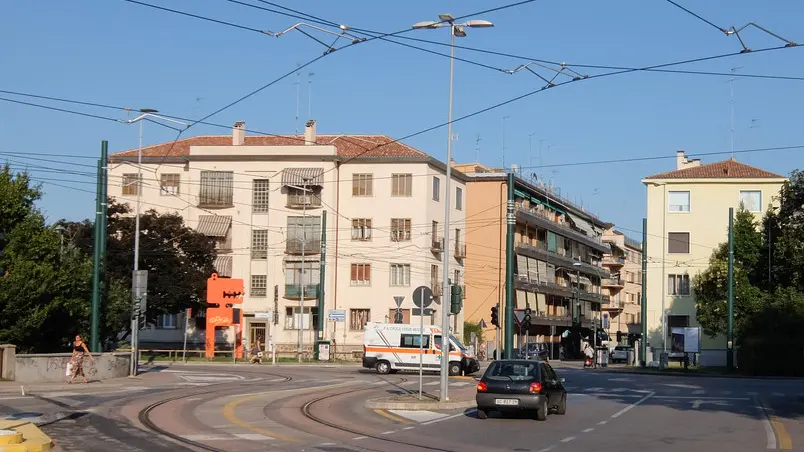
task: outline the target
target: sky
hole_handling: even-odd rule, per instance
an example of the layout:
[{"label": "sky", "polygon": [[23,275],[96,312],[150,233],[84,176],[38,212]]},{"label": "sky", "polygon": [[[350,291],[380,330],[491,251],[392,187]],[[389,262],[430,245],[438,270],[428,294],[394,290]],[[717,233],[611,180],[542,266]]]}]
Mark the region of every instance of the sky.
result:
[{"label": "sky", "polygon": [[[744,150],[804,145],[800,111],[804,81],[667,73],[641,71],[595,78],[608,70],[576,65],[641,67],[740,52],[740,42],[665,0],[622,0],[617,2],[540,0],[467,18],[493,21],[494,28],[469,29],[456,45],[513,55],[503,56],[457,48],[455,61],[453,158],[458,162],[477,162],[496,166],[517,164],[525,177],[534,174],[629,235],[639,238],[646,200],[642,177],[675,169],[675,152],[682,148],[692,157],[719,151],[726,154],[702,156],[704,163],[727,159],[732,148],[731,117],[734,110],[733,148],[739,161],[784,175],[800,167],[802,148],[761,152],[740,152]],[[131,108],[154,108],[165,114],[194,119],[201,118],[287,73],[292,75],[207,120],[228,128],[195,125],[185,135],[231,134],[231,124],[243,119],[249,129],[275,134],[291,134],[303,129],[305,119],[316,119],[319,134],[384,134],[398,139],[447,122],[450,59],[379,39],[341,48],[295,73],[296,67],[323,55],[325,47],[296,31],[275,37],[118,0],[67,2],[33,0],[0,4],[0,89]],[[0,100],[0,162],[7,161],[16,169],[28,169],[45,191],[39,206],[51,222],[61,218],[77,220],[94,215],[95,166],[102,140],[108,140],[111,152],[137,147],[138,127]],[[279,4],[349,27],[387,33],[400,31],[446,12],[458,17],[510,4],[514,0],[476,1],[343,2],[275,0]],[[777,0],[772,5],[746,0],[676,1],[723,29],[753,22],[787,39],[804,44],[804,3],[798,0]],[[804,77],[804,46],[697,62],[667,69]],[[260,30],[280,31],[300,21],[226,0],[139,0]],[[589,78],[539,91],[546,83],[526,70],[511,74],[503,72],[535,59],[566,64]],[[408,138],[403,141],[442,160],[446,160],[446,126]],[[128,112],[37,99],[0,92],[0,98],[47,105],[112,118],[132,118]],[[752,50],[781,46],[784,42],[750,27],[740,35]],[[144,144],[174,140],[176,132],[146,122]],[[449,43],[449,29],[407,31],[403,36]],[[448,54],[448,47],[396,38],[398,42]],[[514,98],[519,99],[468,118],[463,117]],[[237,1],[277,9],[258,0]],[[531,65],[549,79],[554,73]],[[571,80],[561,73],[554,82]]]}]

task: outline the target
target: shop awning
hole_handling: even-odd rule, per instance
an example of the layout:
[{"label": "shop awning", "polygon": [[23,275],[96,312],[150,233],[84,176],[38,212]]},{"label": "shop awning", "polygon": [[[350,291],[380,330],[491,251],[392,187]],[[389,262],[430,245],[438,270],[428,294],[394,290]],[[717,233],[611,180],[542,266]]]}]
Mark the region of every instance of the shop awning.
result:
[{"label": "shop awning", "polygon": [[592,224],[585,220],[573,214],[568,212],[567,214],[575,226],[586,233],[587,236],[591,237],[595,237],[598,235],[595,229]]},{"label": "shop awning", "polygon": [[323,178],[324,168],[284,168],[282,175],[282,186],[290,186],[303,187],[305,184],[309,186],[323,186]]},{"label": "shop awning", "polygon": [[199,215],[199,223],[195,231],[210,237],[226,237],[227,234],[231,226],[232,220],[232,216],[216,215]]},{"label": "shop awning", "polygon": [[227,255],[221,255],[217,256],[214,262],[214,267],[218,275],[222,277],[231,277],[232,273],[233,260],[233,256]]}]

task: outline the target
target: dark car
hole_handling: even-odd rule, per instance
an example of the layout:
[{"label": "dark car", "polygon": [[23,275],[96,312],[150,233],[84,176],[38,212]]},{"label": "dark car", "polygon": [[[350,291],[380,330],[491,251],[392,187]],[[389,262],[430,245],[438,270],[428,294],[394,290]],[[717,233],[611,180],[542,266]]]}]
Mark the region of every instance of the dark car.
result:
[{"label": "dark car", "polygon": [[535,360],[499,360],[491,363],[478,383],[476,398],[478,418],[485,419],[490,411],[507,412],[535,411],[536,419],[542,421],[546,420],[549,411],[561,415],[566,414],[567,392],[563,384],[564,379],[558,377],[556,373],[548,363]]}]

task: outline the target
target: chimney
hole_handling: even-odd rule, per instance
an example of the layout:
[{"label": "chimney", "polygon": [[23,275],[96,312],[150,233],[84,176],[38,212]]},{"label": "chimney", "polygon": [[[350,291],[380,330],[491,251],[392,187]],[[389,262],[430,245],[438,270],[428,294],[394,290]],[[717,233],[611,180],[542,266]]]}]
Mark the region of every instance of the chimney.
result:
[{"label": "chimney", "polygon": [[677,170],[683,169],[686,166],[687,160],[684,150],[678,150],[677,153]]},{"label": "chimney", "polygon": [[316,120],[308,120],[305,125],[305,145],[316,145]]},{"label": "chimney", "polygon": [[239,146],[245,144],[245,121],[236,121],[233,128],[233,146]]}]

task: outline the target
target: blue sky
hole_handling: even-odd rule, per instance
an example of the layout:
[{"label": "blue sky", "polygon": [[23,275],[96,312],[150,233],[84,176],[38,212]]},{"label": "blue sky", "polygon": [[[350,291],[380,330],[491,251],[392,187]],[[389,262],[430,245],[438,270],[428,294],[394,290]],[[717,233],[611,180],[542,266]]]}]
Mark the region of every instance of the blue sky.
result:
[{"label": "blue sky", "polygon": [[[0,90],[20,91],[136,108],[154,108],[171,115],[199,118],[323,53],[324,47],[296,32],[275,38],[115,0],[72,2],[27,0],[0,5],[0,41],[3,49]],[[675,150],[684,149],[691,154],[730,150],[729,77],[640,72],[577,82],[548,90],[455,124],[455,160],[502,165],[503,116],[505,120],[505,163],[523,166],[539,165],[538,148],[543,139],[543,165],[566,165],[541,171],[562,193],[636,236],[646,206],[641,177],[673,169]],[[476,17],[493,21],[494,29],[470,29],[460,45],[573,64],[637,67],[740,51],[736,37],[728,37],[663,0],[581,1],[571,3],[544,0]],[[312,117],[317,120],[319,133],[377,133],[400,137],[447,121],[449,59],[377,40],[333,53],[301,71],[300,127],[307,116],[309,78],[312,82]],[[137,127],[0,102],[0,152],[31,152],[96,157],[101,139],[109,140],[111,151],[136,147]],[[804,82],[739,78],[735,82],[735,150],[804,144],[800,113]],[[277,2],[338,23],[383,32],[398,31],[447,11],[458,16],[502,5],[509,1],[369,2]],[[762,2],[714,0],[706,2],[678,1],[723,28],[753,21],[793,41],[804,42],[801,24],[804,3],[796,0],[779,0],[770,8]],[[544,83],[526,71],[510,75],[458,61],[455,68],[455,118],[537,89]],[[249,129],[282,134],[295,132],[296,91],[294,75],[209,120],[223,125],[244,119]],[[740,66],[739,73],[804,76],[804,49],[793,48],[686,65],[674,69],[727,72]],[[277,31],[294,24],[297,20],[219,0],[143,0],[255,28]],[[81,219],[93,214],[94,195],[46,184],[41,206],[50,219]],[[800,150],[738,154],[740,161],[786,175],[800,166]],[[411,145],[445,160],[446,127],[406,140]],[[457,50],[457,56],[502,69],[512,69],[528,60]],[[34,177],[71,179],[67,186],[93,191],[95,186],[89,177],[32,170]],[[777,47],[781,42],[754,29],[742,34],[749,48]],[[147,124],[145,144],[171,140],[176,133]],[[572,163],[663,155],[669,159],[581,166]],[[404,35],[448,43],[447,29],[415,31]],[[125,119],[125,113],[45,102],[51,105]],[[0,154],[20,168],[28,165],[67,166]],[[230,133],[225,130],[199,125],[186,132],[190,135]],[[409,42],[445,53],[449,48]],[[729,158],[725,155],[704,157],[704,163]],[[94,165],[92,159],[56,159]],[[0,94],[4,97],[42,103],[36,100]],[[589,75],[604,71],[587,69]]]}]

